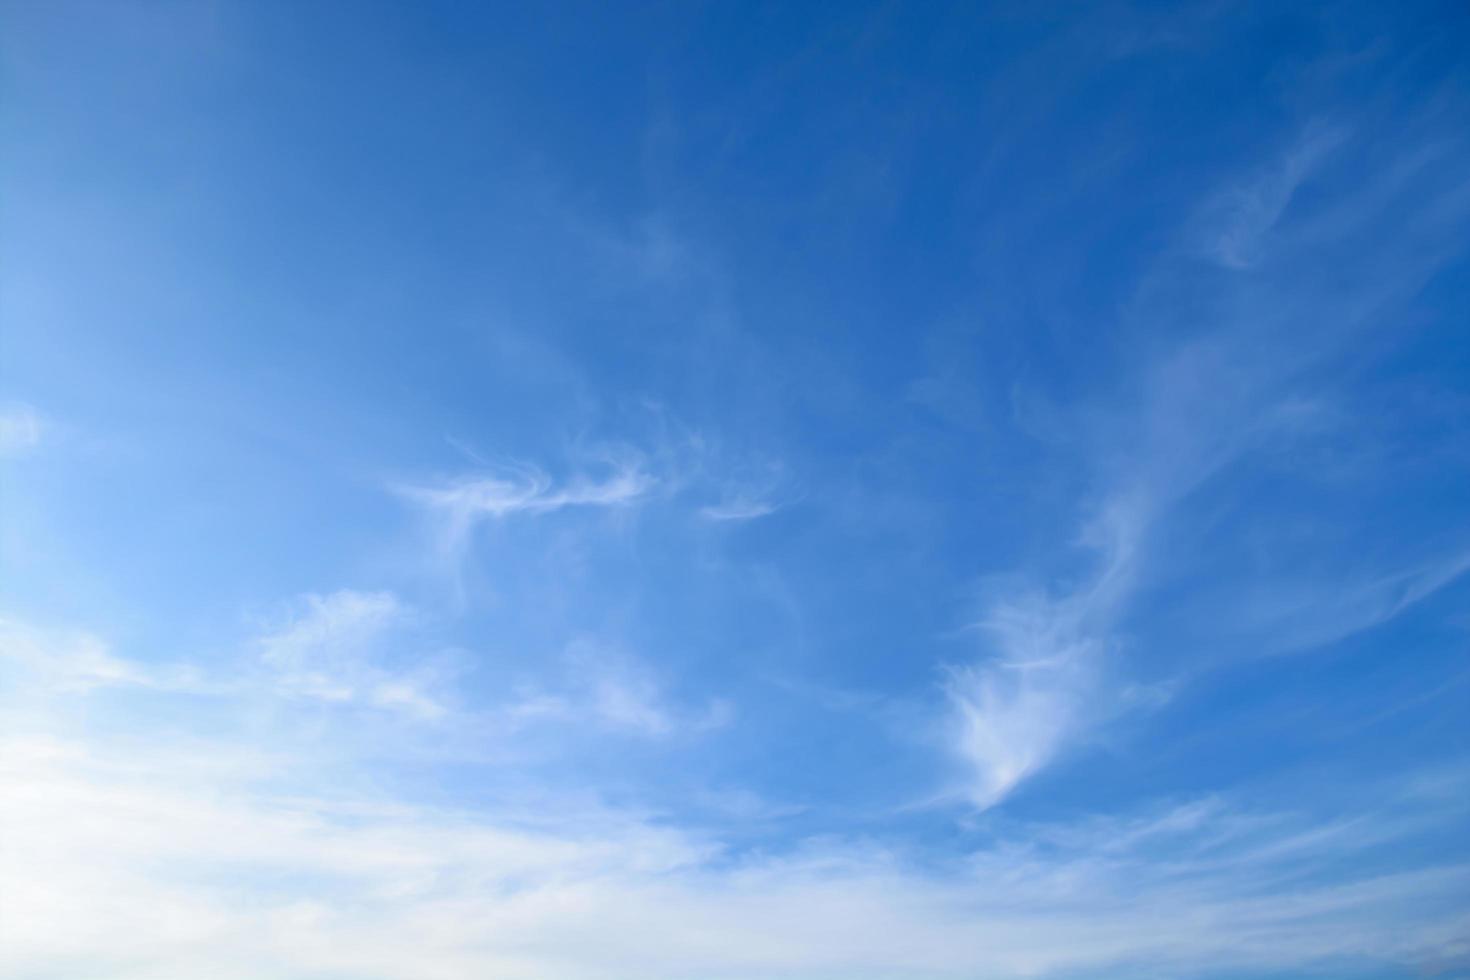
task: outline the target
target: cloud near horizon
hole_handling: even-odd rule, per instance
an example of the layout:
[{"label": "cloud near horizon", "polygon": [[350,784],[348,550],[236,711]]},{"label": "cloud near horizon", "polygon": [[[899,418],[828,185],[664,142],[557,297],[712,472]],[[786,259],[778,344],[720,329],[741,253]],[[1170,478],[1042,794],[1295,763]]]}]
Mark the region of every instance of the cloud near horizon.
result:
[{"label": "cloud near horizon", "polygon": [[8,737],[0,746],[0,768],[17,792],[0,814],[7,845],[6,963],[18,971],[84,967],[123,977],[313,975],[456,977],[472,972],[508,977],[735,977],[795,970],[812,977],[1088,976],[1114,969],[1301,968],[1342,959],[1453,963],[1461,897],[1470,882],[1470,864],[1434,864],[1323,881],[1348,847],[1370,854],[1464,818],[1463,785],[1406,780],[1378,802],[1326,824],[1206,798],[1147,813],[1066,825],[1013,825],[940,876],[872,841],[827,839],[774,853],[732,851],[721,839],[583,803],[462,811],[316,790],[266,788],[288,772],[302,784],[341,785],[298,751],[288,760],[237,759],[231,745],[80,741],[44,737]]},{"label": "cloud near horizon", "polygon": [[0,980],[246,980],[1097,980],[1470,977],[1470,663],[1470,344],[1470,93],[1464,4],[1102,6],[1043,14],[1007,4],[690,5],[253,4],[232,0],[0,0],[0,184]]}]

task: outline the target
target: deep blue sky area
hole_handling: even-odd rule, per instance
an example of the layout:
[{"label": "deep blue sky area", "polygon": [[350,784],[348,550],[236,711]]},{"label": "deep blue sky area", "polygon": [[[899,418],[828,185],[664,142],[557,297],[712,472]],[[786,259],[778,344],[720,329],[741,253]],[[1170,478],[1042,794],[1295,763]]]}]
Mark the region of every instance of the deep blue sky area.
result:
[{"label": "deep blue sky area", "polygon": [[0,978],[835,980],[1470,977],[1470,14],[1464,4],[552,3],[0,0],[0,841]]}]

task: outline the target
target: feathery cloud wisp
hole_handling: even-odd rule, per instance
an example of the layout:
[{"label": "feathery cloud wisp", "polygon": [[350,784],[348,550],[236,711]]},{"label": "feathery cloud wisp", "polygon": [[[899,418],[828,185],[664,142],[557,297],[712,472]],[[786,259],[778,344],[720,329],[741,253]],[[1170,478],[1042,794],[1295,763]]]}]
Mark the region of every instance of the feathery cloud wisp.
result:
[{"label": "feathery cloud wisp", "polygon": [[700,508],[699,515],[706,520],[718,522],[751,520],[774,513],[778,508],[777,504],[768,500],[740,497],[736,497]]},{"label": "feathery cloud wisp", "polygon": [[438,486],[400,486],[398,493],[445,518],[445,550],[458,553],[466,546],[476,525],[485,520],[503,519],[519,513],[544,514],[570,508],[614,508],[630,506],[646,498],[658,482],[642,468],[640,459],[624,454],[613,459],[613,471],[600,481],[581,474],[558,486],[544,470],[528,464],[513,464],[496,473],[458,477]]},{"label": "feathery cloud wisp", "polygon": [[[1241,459],[1301,428],[1301,377],[1368,330],[1385,304],[1423,279],[1420,265],[1384,266],[1357,288],[1325,287],[1310,277],[1280,281],[1229,276],[1216,280],[1219,315],[1211,329],[1143,362],[1137,391],[1103,425],[1091,419],[1085,459],[1097,487],[1095,518],[1084,524],[1078,542],[1095,555],[1096,569],[1078,585],[1003,594],[996,597],[979,621],[994,642],[987,660],[949,673],[944,687],[951,703],[952,747],[973,773],[967,795],[980,807],[992,806],[1128,700],[1116,623],[1131,611],[1162,523],[1187,517],[1191,497]],[[1219,262],[1237,268],[1268,262],[1305,270],[1325,261],[1319,244],[1294,238],[1283,217],[1289,201],[1347,140],[1346,131],[1310,125],[1264,179],[1227,195],[1213,247]],[[1301,639],[1275,638],[1276,649],[1309,646],[1381,623],[1457,577],[1464,568],[1462,556],[1417,563],[1418,572],[1368,575],[1369,584],[1326,599],[1327,589],[1314,590],[1324,611],[1314,626],[1300,615]],[[1343,238],[1365,233],[1394,208],[1392,194],[1368,193],[1367,202],[1341,201],[1331,217]],[[1295,332],[1297,309],[1341,328],[1304,335]],[[1177,270],[1165,260],[1155,278],[1168,279]],[[1430,237],[1433,228],[1404,231]],[[1273,644],[1264,640],[1250,644],[1252,650]]]},{"label": "feathery cloud wisp", "polygon": [[18,667],[28,675],[26,683],[50,690],[81,693],[108,687],[130,687],[170,691],[202,690],[208,686],[198,671],[188,666],[144,664],[115,655],[104,640],[88,632],[75,630],[46,630],[12,619],[0,617],[0,658]]},{"label": "feathery cloud wisp", "polygon": [[432,670],[391,670],[379,663],[376,655],[386,635],[410,615],[395,595],[385,592],[362,592],[345,589],[326,595],[309,594],[299,599],[299,611],[284,623],[267,632],[256,641],[261,663],[266,668],[270,688],[280,696],[346,704],[359,704],[399,711],[427,719],[442,716],[447,709],[432,692]]}]

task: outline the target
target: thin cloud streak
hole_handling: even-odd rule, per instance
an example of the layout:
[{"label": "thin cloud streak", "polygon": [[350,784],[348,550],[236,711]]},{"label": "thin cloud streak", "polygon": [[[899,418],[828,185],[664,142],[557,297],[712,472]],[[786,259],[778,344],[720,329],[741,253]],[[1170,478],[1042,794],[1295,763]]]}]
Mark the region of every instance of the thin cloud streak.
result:
[{"label": "thin cloud streak", "polygon": [[1282,217],[1298,189],[1349,136],[1344,129],[1324,123],[1314,123],[1306,128],[1295,144],[1273,168],[1253,179],[1233,186],[1210,202],[1201,221],[1204,252],[1226,268],[1245,270],[1259,264],[1271,230]]},{"label": "thin cloud streak", "polygon": [[335,703],[364,705],[401,712],[430,721],[444,716],[449,710],[435,690],[440,680],[433,664],[420,664],[408,669],[392,669],[382,662],[381,648],[391,632],[410,618],[410,612],[392,593],[342,590],[326,595],[307,595],[298,600],[299,613],[255,641],[265,673],[264,686],[279,697]]},{"label": "thin cloud streak", "polygon": [[698,513],[704,519],[715,522],[746,521],[770,515],[779,509],[777,504],[765,500],[745,498],[735,498],[713,505],[701,507]]},{"label": "thin cloud streak", "polygon": [[542,741],[553,732],[576,738],[615,736],[656,741],[704,734],[728,726],[737,715],[733,703],[720,696],[690,703],[672,696],[665,678],[642,659],[586,636],[572,643],[543,681],[519,684],[505,696],[465,705],[456,684],[473,664],[463,651],[420,653],[411,627],[418,614],[392,593],[343,589],[327,594],[305,594],[288,603],[290,613],[243,644],[253,656],[238,668],[206,669],[194,663],[147,663],[115,653],[104,639],[83,631],[47,630],[13,618],[0,618],[0,660],[36,697],[18,699],[22,706],[109,691],[122,696],[131,691],[210,697],[217,717],[238,717],[268,704],[273,712],[298,709],[316,725],[328,724],[333,717],[359,730],[373,724],[364,709],[427,726],[452,742],[459,739],[498,751]]},{"label": "thin cloud streak", "polygon": [[456,554],[464,551],[474,530],[482,521],[506,519],[517,514],[543,515],[570,508],[625,508],[644,501],[658,485],[658,481],[644,470],[640,458],[625,454],[612,458],[612,473],[599,480],[581,474],[558,486],[542,468],[522,463],[508,464],[495,473],[461,476],[436,486],[397,486],[399,495],[424,507],[444,520],[443,550]]},{"label": "thin cloud streak", "polygon": [[713,699],[701,710],[678,704],[671,699],[661,678],[643,660],[583,637],[572,644],[563,656],[563,677],[559,686],[521,689],[514,703],[491,710],[485,717],[490,721],[509,721],[512,729],[550,722],[651,739],[691,735],[723,727],[731,721],[735,712],[727,700]]},{"label": "thin cloud streak", "polygon": [[12,618],[0,617],[0,661],[24,673],[26,683],[43,690],[61,693],[81,694],[107,687],[127,687],[160,691],[197,692],[218,689],[191,665],[145,664],[115,655],[106,641],[86,631],[72,630],[44,630]]}]

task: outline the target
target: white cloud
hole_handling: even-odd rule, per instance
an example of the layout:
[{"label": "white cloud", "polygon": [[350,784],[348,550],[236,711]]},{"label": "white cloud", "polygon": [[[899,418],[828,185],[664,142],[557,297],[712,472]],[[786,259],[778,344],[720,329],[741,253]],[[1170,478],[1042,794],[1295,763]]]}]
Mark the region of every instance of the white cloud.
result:
[{"label": "white cloud", "polygon": [[1038,598],[1031,609],[1009,606],[997,607],[985,625],[998,641],[999,657],[985,665],[952,670],[946,688],[956,714],[955,748],[974,773],[966,795],[982,809],[998,802],[1026,777],[1049,762],[1083,721],[1093,693],[1101,654],[1100,641],[1075,626],[1065,604]]},{"label": "white cloud", "polygon": [[57,692],[83,693],[103,687],[134,687],[164,690],[198,690],[206,686],[198,671],[183,665],[146,665],[114,655],[105,641],[85,631],[41,629],[12,619],[0,617],[0,656],[29,674],[29,682]]},{"label": "white cloud", "polygon": [[650,735],[664,735],[674,727],[668,712],[660,703],[657,689],[644,677],[603,674],[592,679],[590,693],[590,705],[597,719],[614,727],[627,729]]},{"label": "white cloud", "polygon": [[57,694],[83,694],[103,688],[137,688],[158,691],[216,695],[234,700],[267,697],[382,708],[426,720],[443,717],[448,710],[440,694],[446,669],[442,659],[422,659],[406,668],[387,664],[383,646],[391,631],[410,615],[392,593],[341,590],[327,595],[308,594],[297,599],[292,615],[251,642],[259,666],[243,670],[220,667],[207,671],[191,663],[146,662],[116,654],[105,640],[83,630],[46,629],[12,619],[0,618],[0,658],[26,672],[29,684]]},{"label": "white cloud", "polygon": [[[1231,278],[1219,294],[1202,294],[1201,309],[1219,309],[1220,321],[1164,354],[1151,349],[1118,405],[1093,407],[1078,423],[1084,464],[1091,472],[1096,493],[1076,540],[1095,565],[1048,588],[1004,589],[992,595],[977,624],[992,641],[985,660],[947,674],[951,746],[972,775],[964,792],[979,806],[990,806],[1068,749],[1099,721],[1143,699],[1130,697],[1118,622],[1128,614],[1140,582],[1156,570],[1150,560],[1162,524],[1180,519],[1194,494],[1218,474],[1271,440],[1293,437],[1305,429],[1302,406],[1314,403],[1294,386],[1303,374],[1352,344],[1396,296],[1412,295],[1430,258],[1379,269],[1358,288],[1321,288],[1309,279]],[[1275,233],[1292,197],[1346,138],[1345,130],[1309,125],[1296,143],[1264,176],[1236,186],[1211,204],[1205,235],[1218,261],[1239,268],[1266,262],[1314,269],[1322,244]],[[1312,588],[1278,590],[1304,598],[1281,615],[1279,636],[1252,644],[1253,649],[1299,647],[1336,639],[1392,617],[1463,572],[1462,554],[1404,571],[1365,576],[1366,584],[1318,583]],[[1176,303],[1167,259],[1145,282],[1131,316],[1145,318],[1150,336],[1173,336]],[[1393,207],[1392,196],[1376,195],[1368,208],[1353,198],[1332,215],[1340,238],[1362,233]],[[1263,624],[1272,613],[1268,602],[1254,611]],[[1167,297],[1165,309],[1152,308],[1155,296]]]},{"label": "white cloud", "polygon": [[672,702],[658,676],[646,663],[623,652],[585,639],[573,643],[565,654],[566,686],[559,694],[525,690],[518,701],[499,713],[526,722],[555,720],[564,723],[588,724],[604,729],[649,737],[664,737],[677,733],[688,734],[720,727],[728,723],[733,713],[728,703],[715,699],[702,711],[693,711]]},{"label": "white cloud", "polygon": [[1271,230],[1277,223],[1300,187],[1344,141],[1347,134],[1342,129],[1320,124],[1308,128],[1275,166],[1251,180],[1231,187],[1211,201],[1202,220],[1202,235],[1204,250],[1223,266],[1246,270],[1260,262]]},{"label": "white cloud", "polygon": [[[1028,777],[1048,765],[1096,724],[1129,708],[1157,704],[1165,689],[1149,687],[1154,696],[1141,698],[1126,679],[1117,630],[1145,573],[1152,539],[1160,522],[1175,518],[1192,493],[1236,460],[1297,423],[1291,413],[1279,412],[1278,384],[1249,368],[1247,359],[1221,339],[1187,345],[1155,366],[1146,379],[1141,411],[1100,457],[1108,457],[1117,482],[1106,491],[1075,541],[1093,557],[1095,569],[1078,584],[1054,592],[1010,587],[997,590],[975,625],[989,640],[988,657],[979,663],[950,669],[945,681],[952,747],[973,776],[963,793],[982,809],[996,804]],[[1236,605],[1231,623],[1215,632],[1251,631],[1250,651],[1298,649],[1333,641],[1391,619],[1470,569],[1470,556],[1459,552],[1358,582],[1270,583],[1269,597]],[[1228,379],[1233,395],[1217,394],[1210,380]]]},{"label": "white cloud", "polygon": [[412,486],[399,488],[399,493],[443,516],[445,523],[445,549],[456,553],[466,545],[476,525],[487,519],[503,519],[518,513],[543,514],[570,508],[615,508],[633,505],[647,496],[658,482],[643,470],[640,458],[628,453],[610,454],[611,473],[598,480],[581,474],[558,486],[542,469],[522,462],[503,465],[498,472],[458,477],[438,486]]},{"label": "white cloud", "polygon": [[699,518],[713,522],[735,522],[752,520],[767,516],[794,502],[801,495],[791,484],[787,468],[780,460],[767,456],[753,455],[737,456],[732,460],[720,451],[716,441],[706,445],[705,454],[715,466],[706,467],[706,475],[717,497],[716,502],[698,508]]},{"label": "white cloud", "polygon": [[575,506],[613,506],[634,502],[652,487],[652,480],[635,468],[619,470],[602,482],[579,478],[560,488],[554,488],[549,477],[539,470],[528,469],[514,476],[467,477],[458,479],[441,488],[412,488],[405,492],[416,499],[465,517],[501,517],[518,512],[542,513]]},{"label": "white cloud", "polygon": [[392,593],[341,590],[327,595],[307,594],[298,600],[296,613],[256,641],[261,662],[268,672],[268,684],[282,696],[348,704],[368,705],[430,719],[444,715],[448,711],[434,690],[439,679],[432,664],[419,664],[408,670],[386,667],[380,649],[391,631],[408,619],[408,611]]},{"label": "white cloud", "polygon": [[208,672],[188,663],[157,664],[117,655],[103,639],[81,630],[46,630],[12,619],[0,618],[0,660],[23,672],[28,690],[49,695],[76,695],[107,688],[216,695],[221,712],[248,711],[264,699],[352,709],[374,708],[416,720],[438,722],[445,734],[491,741],[508,750],[517,738],[533,740],[550,725],[582,735],[619,734],[658,739],[709,731],[727,725],[735,714],[729,702],[716,698],[695,706],[672,699],[663,678],[641,659],[586,637],[571,644],[546,684],[520,684],[508,698],[470,708],[458,704],[450,684],[468,668],[461,653],[405,657],[405,628],[415,616],[393,593],[343,590],[324,595],[306,594],[293,601],[290,614],[247,644],[253,657],[233,669],[223,664]]},{"label": "white cloud", "polygon": [[0,456],[19,454],[32,448],[39,444],[43,430],[42,420],[32,407],[24,405],[13,405],[0,410]]},{"label": "white cloud", "polygon": [[299,608],[286,622],[269,631],[258,640],[262,658],[273,666],[290,671],[308,670],[317,665],[356,659],[402,617],[404,610],[395,596],[385,592],[362,592],[345,589],[326,595],[308,594],[300,598]]},{"label": "white cloud", "polygon": [[699,515],[705,519],[718,522],[751,520],[774,513],[779,507],[774,501],[738,496],[724,500],[719,503],[700,508]]},{"label": "white cloud", "polygon": [[944,686],[951,705],[951,745],[972,774],[964,793],[980,809],[997,804],[1025,779],[1052,762],[1081,731],[1122,708],[1130,700],[1127,686],[1114,690],[1105,682],[1116,672],[1109,660],[1114,622],[1131,595],[1152,514],[1158,506],[1161,489],[1137,485],[1108,497],[1096,518],[1084,527],[1080,541],[1097,554],[1097,570],[1078,587],[1059,595],[1003,588],[975,624],[990,640],[991,656],[979,664],[951,669]]},{"label": "white cloud", "polygon": [[[1465,955],[1462,903],[1470,866],[1445,862],[1375,871],[1363,853],[1461,820],[1463,794],[1378,793],[1374,806],[1325,825],[1280,812],[1251,812],[1217,799],[1081,823],[1019,826],[943,871],[923,868],[873,842],[826,840],[783,853],[736,856],[714,839],[616,812],[573,808],[452,811],[400,802],[255,789],[259,769],[226,746],[179,752],[144,743],[108,745],[14,736],[0,743],[0,829],[7,909],[0,930],[8,970],[19,977],[40,970],[119,978],[298,976],[427,980],[482,976],[547,980],[711,977],[914,978],[1185,975],[1251,968],[1292,973],[1337,960],[1376,961],[1408,970]],[[302,772],[303,782],[342,786],[342,781]]]},{"label": "white cloud", "polygon": [[1470,568],[1470,550],[1442,555],[1391,571],[1356,577],[1346,574],[1330,578],[1262,579],[1231,605],[1227,633],[1262,637],[1259,646],[1262,653],[1280,653],[1323,646],[1389,621],[1463,576]]}]

